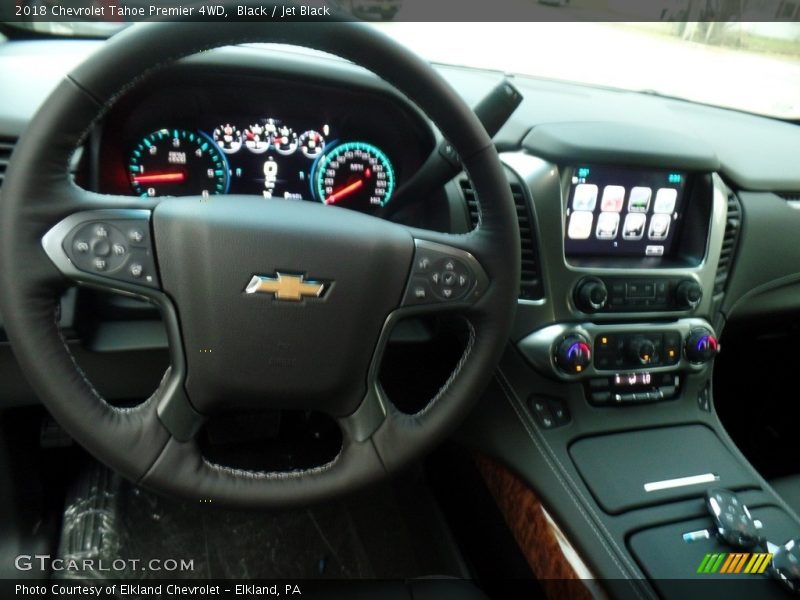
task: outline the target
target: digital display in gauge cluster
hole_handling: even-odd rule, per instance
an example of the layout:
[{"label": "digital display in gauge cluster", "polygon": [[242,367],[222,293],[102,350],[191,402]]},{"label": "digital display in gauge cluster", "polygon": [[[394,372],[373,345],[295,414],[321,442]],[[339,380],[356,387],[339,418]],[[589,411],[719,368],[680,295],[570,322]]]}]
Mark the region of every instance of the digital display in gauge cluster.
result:
[{"label": "digital display in gauge cluster", "polygon": [[128,170],[132,190],[141,197],[232,194],[259,195],[266,199],[310,200],[370,212],[386,205],[391,199],[396,185],[394,168],[386,154],[373,144],[364,141],[344,139],[326,123],[313,123],[268,117],[246,117],[237,119],[217,118],[197,130],[163,128],[142,136],[129,155]]},{"label": "digital display in gauge cluster", "polygon": [[565,255],[570,256],[586,256],[595,257],[618,256],[663,257],[671,255],[679,226],[683,217],[684,191],[687,175],[682,172],[620,168],[600,166],[584,166],[575,168],[570,184],[565,226]]}]

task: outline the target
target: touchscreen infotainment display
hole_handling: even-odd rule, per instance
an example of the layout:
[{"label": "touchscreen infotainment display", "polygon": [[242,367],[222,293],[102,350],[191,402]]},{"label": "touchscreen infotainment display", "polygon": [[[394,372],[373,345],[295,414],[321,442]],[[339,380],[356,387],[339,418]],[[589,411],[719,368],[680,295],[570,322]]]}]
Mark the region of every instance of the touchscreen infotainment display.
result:
[{"label": "touchscreen infotainment display", "polygon": [[687,173],[662,170],[635,169],[601,166],[580,166],[575,168],[570,184],[565,219],[565,256],[600,257],[626,256],[649,257],[666,257],[671,255],[684,208],[684,195]]}]

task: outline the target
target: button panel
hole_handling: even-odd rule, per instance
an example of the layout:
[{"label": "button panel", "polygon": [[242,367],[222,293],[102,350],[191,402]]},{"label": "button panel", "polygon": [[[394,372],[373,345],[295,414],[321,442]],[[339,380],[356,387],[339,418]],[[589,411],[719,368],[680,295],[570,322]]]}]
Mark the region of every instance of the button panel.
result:
[{"label": "button panel", "polygon": [[679,331],[662,331],[658,332],[616,332],[600,333],[595,336],[594,351],[594,365],[597,370],[615,370],[633,368],[668,366],[678,364],[681,356],[682,338]]},{"label": "button panel", "polygon": [[561,398],[533,395],[528,398],[528,406],[536,422],[544,429],[551,429],[563,426],[570,422],[571,416],[565,402]]},{"label": "button panel", "polygon": [[678,289],[681,284],[689,280],[677,278],[642,278],[602,277],[598,279],[605,285],[608,292],[608,297],[606,303],[598,312],[641,312],[684,311],[691,310],[693,306],[688,306],[678,298]]},{"label": "button panel", "polygon": [[72,264],[81,271],[109,278],[156,288],[159,284],[150,240],[148,220],[144,218],[111,218],[84,222],[74,228],[65,238],[62,246]]},{"label": "button panel", "polygon": [[680,376],[675,373],[663,373],[653,374],[638,372],[631,373],[619,373],[610,377],[594,378],[588,381],[585,386],[586,395],[591,404],[601,406],[623,405],[655,402],[676,398],[680,388]]},{"label": "button panel", "polygon": [[486,287],[486,278],[478,262],[467,252],[439,244],[417,240],[413,266],[403,304],[404,306],[475,300]]}]

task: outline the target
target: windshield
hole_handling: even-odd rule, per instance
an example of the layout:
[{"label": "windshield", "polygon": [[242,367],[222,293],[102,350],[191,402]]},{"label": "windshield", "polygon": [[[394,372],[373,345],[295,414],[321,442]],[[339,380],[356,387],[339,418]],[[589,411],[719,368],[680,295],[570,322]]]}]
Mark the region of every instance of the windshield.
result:
[{"label": "windshield", "polygon": [[577,23],[446,23],[447,37],[442,37],[442,23],[388,23],[379,25],[382,30],[433,62],[501,71],[638,91],[648,91],[714,105],[785,118],[800,118],[800,23]]},{"label": "windshield", "polygon": [[[427,59],[435,63],[492,70],[658,94],[782,118],[800,119],[800,22],[668,22],[646,23],[545,22],[494,23],[488,22],[424,23],[410,22],[386,22],[373,25]],[[125,25],[117,23],[40,23],[25,24],[56,35],[109,35]]]}]

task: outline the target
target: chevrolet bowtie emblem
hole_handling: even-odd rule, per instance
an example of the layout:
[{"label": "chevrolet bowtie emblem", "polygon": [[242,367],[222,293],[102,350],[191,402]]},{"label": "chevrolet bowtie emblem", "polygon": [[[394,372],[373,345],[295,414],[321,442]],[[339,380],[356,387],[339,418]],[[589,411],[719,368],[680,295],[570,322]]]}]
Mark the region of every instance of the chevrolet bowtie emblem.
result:
[{"label": "chevrolet bowtie emblem", "polygon": [[254,275],[246,287],[245,292],[249,294],[258,293],[271,293],[279,300],[300,301],[305,297],[320,297],[326,285],[315,281],[304,281],[303,275],[288,275],[276,272],[277,278]]}]

